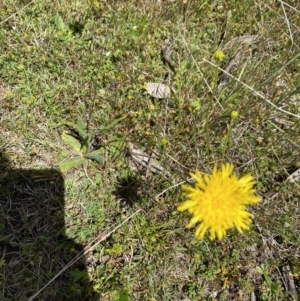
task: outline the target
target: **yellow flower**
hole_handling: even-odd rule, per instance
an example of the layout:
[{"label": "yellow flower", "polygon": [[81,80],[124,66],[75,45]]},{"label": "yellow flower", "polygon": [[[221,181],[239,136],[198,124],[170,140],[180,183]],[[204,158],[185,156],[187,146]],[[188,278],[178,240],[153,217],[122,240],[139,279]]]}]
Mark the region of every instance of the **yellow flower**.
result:
[{"label": "yellow flower", "polygon": [[94,286],[93,284],[93,291],[95,292],[99,292],[100,285],[99,284],[95,284]]},{"label": "yellow flower", "polygon": [[219,49],[219,50],[216,51],[214,55],[216,60],[221,61],[225,55],[224,55],[223,51]]},{"label": "yellow flower", "polygon": [[253,187],[255,183],[254,179],[249,173],[239,179],[236,175],[232,173],[234,166],[228,163],[222,165],[220,170],[215,166],[211,175],[204,175],[197,171],[191,175],[196,181],[195,188],[183,184],[182,188],[189,199],[179,205],[177,209],[181,211],[187,210],[192,216],[191,220],[187,227],[190,228],[198,222],[202,223],[196,228],[195,236],[200,239],[203,239],[207,229],[210,233],[210,239],[213,240],[216,238],[221,239],[226,235],[226,231],[231,228],[236,227],[240,233],[244,230],[248,230],[251,223],[251,219],[252,215],[246,209],[246,205],[251,204],[255,204],[261,201],[261,197],[255,196]]},{"label": "yellow flower", "polygon": [[235,111],[235,110],[231,112],[231,117],[232,119],[236,119],[239,115],[238,111]]}]

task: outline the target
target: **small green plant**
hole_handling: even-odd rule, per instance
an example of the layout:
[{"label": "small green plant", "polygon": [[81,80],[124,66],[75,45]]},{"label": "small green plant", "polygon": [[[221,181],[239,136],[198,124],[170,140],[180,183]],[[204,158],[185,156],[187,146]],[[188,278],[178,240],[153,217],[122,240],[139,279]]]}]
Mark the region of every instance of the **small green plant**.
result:
[{"label": "small green plant", "polygon": [[56,26],[57,32],[57,38],[61,41],[69,42],[72,38],[72,34],[70,29],[65,23],[63,20],[63,18],[58,14],[57,13],[54,17],[54,22]]},{"label": "small green plant", "polygon": [[[76,123],[71,122],[67,122],[63,123],[68,127],[68,130],[63,130],[61,134],[62,139],[67,145],[71,147],[73,151],[77,156],[73,158],[69,158],[69,151],[64,150],[59,154],[60,159],[68,158],[59,162],[59,166],[62,172],[67,172],[67,171],[88,161],[89,160],[93,160],[101,164],[103,164],[105,160],[103,156],[105,150],[105,146],[112,142],[116,141],[113,139],[109,139],[109,141],[101,141],[101,137],[106,134],[106,132],[114,127],[118,123],[126,117],[119,118],[107,125],[100,126],[100,133],[95,133],[89,130],[88,124],[85,124],[82,118],[78,117]],[[119,149],[122,145],[122,141],[120,143],[114,144]],[[112,136],[115,138],[117,136]]]},{"label": "small green plant", "polygon": [[122,289],[116,293],[114,297],[114,301],[130,301],[129,296],[129,294],[127,289]]},{"label": "small green plant", "polygon": [[256,266],[256,271],[263,276],[265,281],[264,281],[261,292],[261,299],[265,301],[278,300],[282,300],[277,298],[282,296],[282,288],[281,283],[277,280],[274,281],[271,277],[269,268],[265,265],[263,264],[260,266]]}]

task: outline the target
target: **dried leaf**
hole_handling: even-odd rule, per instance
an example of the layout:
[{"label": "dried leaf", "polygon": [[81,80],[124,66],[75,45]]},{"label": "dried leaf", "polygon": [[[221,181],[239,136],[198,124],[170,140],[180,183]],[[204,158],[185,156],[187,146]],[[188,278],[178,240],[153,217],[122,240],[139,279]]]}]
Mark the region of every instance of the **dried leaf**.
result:
[{"label": "dried leaf", "polygon": [[169,39],[166,39],[163,46],[162,45],[161,52],[163,59],[169,62],[170,62],[171,58],[171,55],[173,51],[173,41]]},{"label": "dried leaf", "polygon": [[105,255],[100,258],[101,263],[105,263],[104,264],[110,259],[110,255]]},{"label": "dried leaf", "polygon": [[287,181],[292,183],[299,182],[300,180],[300,169],[297,170],[293,173],[290,175],[289,176],[287,179]]},{"label": "dried leaf", "polygon": [[170,97],[170,88],[166,85],[158,83],[146,83],[146,89],[149,94],[153,97],[160,99],[162,99]]},{"label": "dried leaf", "polygon": [[171,174],[155,159],[155,154],[149,155],[139,149],[134,147],[130,142],[129,144],[129,150],[131,157],[131,158],[134,163],[135,164],[145,168],[154,174],[163,174],[171,178]]}]

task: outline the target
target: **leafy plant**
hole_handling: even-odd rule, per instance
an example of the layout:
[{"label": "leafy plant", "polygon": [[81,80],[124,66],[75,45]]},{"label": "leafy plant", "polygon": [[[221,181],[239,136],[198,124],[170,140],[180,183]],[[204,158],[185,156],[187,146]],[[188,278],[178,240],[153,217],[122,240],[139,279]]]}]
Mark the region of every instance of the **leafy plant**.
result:
[{"label": "leafy plant", "polygon": [[75,268],[75,269],[69,272],[70,278],[71,276],[73,278],[73,282],[77,282],[81,279],[88,279],[88,273],[86,271],[82,271],[77,268]]},{"label": "leafy plant", "polygon": [[280,297],[282,291],[282,287],[280,282],[277,280],[274,281],[271,277],[269,273],[269,269],[266,265],[262,264],[261,265],[256,267],[256,271],[264,277],[263,289],[261,291],[261,296],[262,300],[270,301],[273,300],[279,300],[278,297]]},{"label": "leafy plant", "polygon": [[127,289],[122,289],[116,293],[113,300],[116,301],[130,301],[129,297],[129,293]]},{"label": "leafy plant", "polygon": [[[119,118],[107,125],[100,126],[100,132],[96,134],[89,130],[88,126],[84,123],[83,119],[79,116],[76,123],[70,122],[65,122],[65,124],[69,130],[63,130],[61,134],[62,139],[67,145],[71,147],[73,151],[77,156],[73,158],[67,159],[59,163],[59,166],[62,172],[67,172],[67,171],[88,161],[89,160],[93,160],[101,164],[103,164],[105,160],[103,156],[105,149],[105,143],[100,141],[102,136],[108,131],[113,128],[118,123],[126,117]],[[60,157],[68,157],[69,153],[65,151],[60,153]],[[113,141],[110,140],[108,143]]]},{"label": "leafy plant", "polygon": [[58,14],[57,13],[54,17],[54,21],[57,29],[57,35],[59,40],[62,41],[67,41],[71,39],[72,37],[72,36],[71,32],[69,28],[64,22],[62,17]]}]

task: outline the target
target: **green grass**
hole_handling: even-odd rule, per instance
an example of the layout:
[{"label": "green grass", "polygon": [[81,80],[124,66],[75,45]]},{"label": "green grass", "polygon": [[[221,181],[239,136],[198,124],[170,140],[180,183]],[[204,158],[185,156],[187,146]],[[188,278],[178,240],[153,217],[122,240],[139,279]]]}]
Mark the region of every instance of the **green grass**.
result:
[{"label": "green grass", "polygon": [[[63,229],[46,229],[42,234],[48,237],[54,231],[63,231],[64,240],[54,235],[52,245],[41,236],[44,260],[39,261],[39,213],[52,214],[54,208],[39,205],[34,214],[30,205],[31,193],[26,185],[23,192],[34,219],[20,230],[12,228],[7,232],[8,214],[4,208],[1,212],[0,229],[4,230],[0,243],[0,248],[12,238],[18,246],[12,258],[0,253],[0,300],[27,300],[47,283],[82,249],[87,250],[91,242],[98,244],[38,295],[35,300],[149,300],[255,300],[294,300],[287,290],[283,270],[288,265],[292,271],[290,276],[300,296],[299,185],[285,181],[299,166],[300,67],[299,46],[300,7],[295,0],[288,2],[294,9],[277,1],[179,1],[46,1],[36,0],[22,10],[28,1],[4,0],[0,5],[0,147],[6,158],[2,168],[40,170],[58,168],[78,155],[82,163],[64,172],[64,199],[60,205],[64,216]],[[177,212],[176,207],[183,199],[180,186],[195,169],[210,174],[215,163],[232,162],[240,176],[249,172],[258,180],[256,188],[263,201],[251,209],[255,217],[250,231],[241,234],[232,229],[222,241],[199,241],[194,238],[194,229],[186,230],[189,215]],[[154,173],[148,168],[134,167],[131,145],[149,155],[155,155],[166,173]],[[148,95],[144,87],[149,82],[166,84],[173,90],[171,99],[158,100]],[[217,67],[224,68],[241,48],[241,57],[231,71],[233,77],[220,90],[217,85],[222,73]],[[174,48],[171,58],[176,74],[163,64],[160,52],[166,38],[173,40]],[[213,57],[219,48],[226,56],[219,62]],[[240,116],[233,121],[229,115],[236,109]],[[75,125],[79,118],[83,119],[80,130]],[[88,154],[97,150],[97,160]],[[9,275],[14,260],[19,263]],[[109,229],[114,231],[108,238],[104,233]],[[86,286],[86,271],[90,277]],[[136,212],[130,220],[125,219]],[[112,230],[125,221],[120,228]],[[85,147],[76,148],[78,143]],[[18,213],[25,218],[24,212]]]}]

